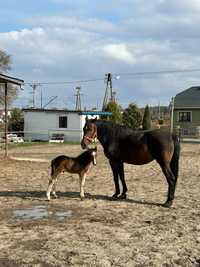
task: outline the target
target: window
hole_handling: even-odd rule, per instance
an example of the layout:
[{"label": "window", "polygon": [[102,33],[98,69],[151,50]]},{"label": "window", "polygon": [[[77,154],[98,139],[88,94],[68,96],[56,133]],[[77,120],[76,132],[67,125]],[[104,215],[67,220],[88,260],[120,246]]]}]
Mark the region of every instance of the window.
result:
[{"label": "window", "polygon": [[59,119],[59,128],[67,128],[67,116],[60,116]]},{"label": "window", "polygon": [[179,116],[178,121],[181,122],[191,122],[191,112],[190,111],[188,112],[179,112]]}]

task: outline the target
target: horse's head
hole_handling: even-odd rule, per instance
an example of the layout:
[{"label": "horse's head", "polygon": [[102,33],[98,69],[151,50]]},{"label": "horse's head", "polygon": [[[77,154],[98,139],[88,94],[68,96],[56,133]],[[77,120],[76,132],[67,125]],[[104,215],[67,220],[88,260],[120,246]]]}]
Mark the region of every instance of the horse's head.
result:
[{"label": "horse's head", "polygon": [[81,146],[83,149],[87,148],[89,144],[93,143],[97,137],[97,127],[95,123],[97,119],[92,119],[88,120],[86,117],[86,121],[85,124],[83,128],[83,137],[81,142]]},{"label": "horse's head", "polygon": [[89,151],[92,157],[92,161],[93,165],[96,165],[97,163],[97,147],[93,147],[95,148],[90,148]]}]

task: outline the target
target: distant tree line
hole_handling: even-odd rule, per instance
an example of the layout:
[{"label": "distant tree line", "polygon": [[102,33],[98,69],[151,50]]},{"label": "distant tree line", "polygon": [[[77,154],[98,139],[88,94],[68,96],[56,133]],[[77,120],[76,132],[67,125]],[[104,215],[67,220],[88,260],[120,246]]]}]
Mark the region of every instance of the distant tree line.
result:
[{"label": "distant tree line", "polygon": [[130,103],[128,107],[124,110],[122,109],[120,105],[119,106],[117,102],[110,101],[107,105],[105,109],[105,111],[112,112],[112,116],[102,116],[103,120],[104,119],[110,120],[116,123],[124,125],[129,128],[136,129],[140,129],[147,130],[151,128],[151,116],[149,106],[147,105],[144,110],[144,115],[135,103]]}]

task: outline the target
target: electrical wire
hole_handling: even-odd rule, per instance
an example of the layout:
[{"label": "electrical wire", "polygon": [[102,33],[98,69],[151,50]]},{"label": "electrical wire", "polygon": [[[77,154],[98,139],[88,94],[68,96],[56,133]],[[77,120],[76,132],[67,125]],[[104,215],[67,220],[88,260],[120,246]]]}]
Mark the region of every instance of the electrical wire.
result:
[{"label": "electrical wire", "polygon": [[[181,70],[171,70],[153,71],[140,72],[124,73],[116,73],[112,74],[112,76],[117,77],[130,76],[134,77],[137,76],[154,75],[173,74],[185,73],[200,72],[200,69],[183,69]],[[97,78],[93,79],[78,80],[66,81],[48,82],[25,82],[24,85],[28,85],[30,86],[33,84],[35,84],[39,86],[44,85],[57,85],[68,84],[87,83],[101,81],[105,81],[105,78]]]}]

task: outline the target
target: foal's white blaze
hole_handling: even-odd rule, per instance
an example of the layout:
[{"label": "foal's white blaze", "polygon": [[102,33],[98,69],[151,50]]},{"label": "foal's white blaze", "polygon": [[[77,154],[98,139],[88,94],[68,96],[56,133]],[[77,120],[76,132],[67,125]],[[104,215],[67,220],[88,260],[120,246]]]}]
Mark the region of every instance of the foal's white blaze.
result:
[{"label": "foal's white blaze", "polygon": [[93,164],[96,165],[97,164],[96,157],[96,152],[94,151],[92,152],[93,160]]}]

